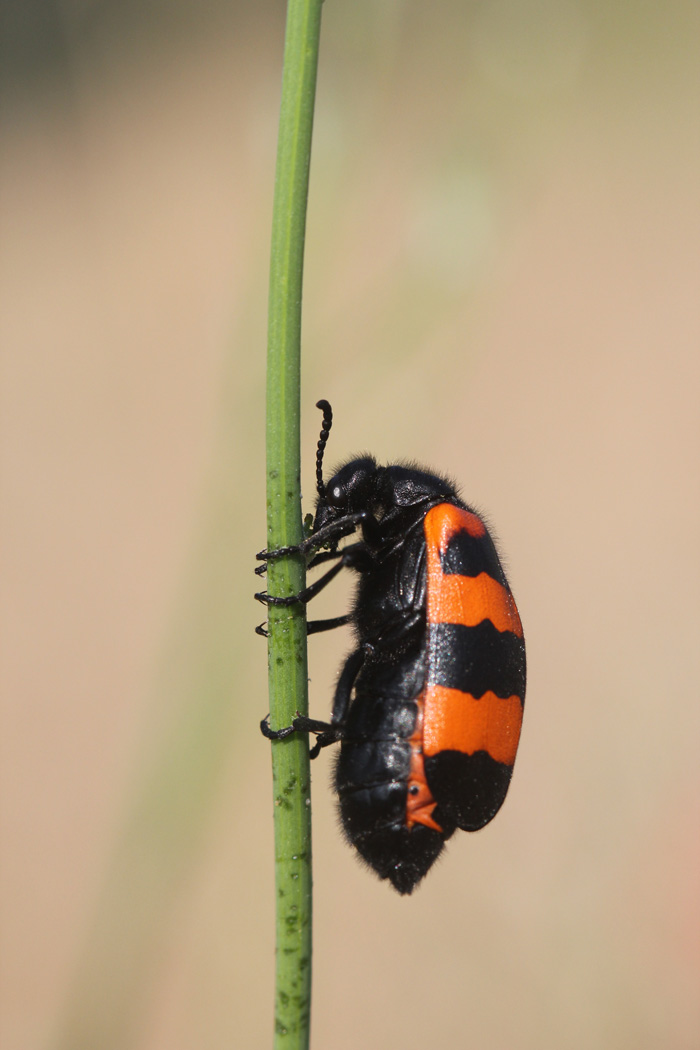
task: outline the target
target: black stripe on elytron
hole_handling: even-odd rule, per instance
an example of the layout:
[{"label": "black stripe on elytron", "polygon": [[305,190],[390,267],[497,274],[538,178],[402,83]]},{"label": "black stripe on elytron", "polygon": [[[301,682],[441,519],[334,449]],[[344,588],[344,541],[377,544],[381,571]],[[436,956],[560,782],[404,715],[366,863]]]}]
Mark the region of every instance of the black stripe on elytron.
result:
[{"label": "black stripe on elytron", "polygon": [[474,537],[465,531],[459,531],[451,537],[445,551],[441,556],[441,564],[444,575],[461,575],[474,578],[484,571],[504,586],[508,585],[493,542],[487,533],[480,537]]},{"label": "black stripe on elytron", "polygon": [[523,699],[525,688],[525,652],[523,640],[510,631],[500,632],[488,619],[474,627],[452,624],[429,624],[428,683],[460,690],[477,698],[490,690],[503,699],[516,694]]},{"label": "black stripe on elytron", "polygon": [[443,751],[434,756],[427,757],[425,761],[426,776],[438,805],[434,815],[438,822],[449,818],[465,831],[478,830],[493,818],[505,799],[511,777],[512,767],[495,761],[488,753],[482,750],[471,755],[453,751]]}]

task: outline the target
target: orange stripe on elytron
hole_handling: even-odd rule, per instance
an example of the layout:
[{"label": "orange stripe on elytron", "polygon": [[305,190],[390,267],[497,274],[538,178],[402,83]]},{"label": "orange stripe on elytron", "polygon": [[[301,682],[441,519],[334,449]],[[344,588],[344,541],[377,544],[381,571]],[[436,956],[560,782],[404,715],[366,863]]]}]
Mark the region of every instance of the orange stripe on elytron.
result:
[{"label": "orange stripe on elytron", "polygon": [[425,774],[423,751],[423,716],[424,704],[422,695],[417,698],[417,712],[414,730],[409,742],[411,746],[411,756],[406,807],[406,826],[410,828],[417,824],[422,824],[439,832],[443,831],[442,827],[433,819],[432,814],[437,804],[433,797],[427,782]]},{"label": "orange stripe on elytron", "polygon": [[446,549],[450,539],[459,531],[465,531],[475,538],[483,537],[486,533],[486,529],[482,521],[477,515],[451,504],[443,503],[434,507],[427,513],[424,524],[425,534],[429,544],[434,544],[443,554]]},{"label": "orange stripe on elytron", "polygon": [[476,515],[449,504],[441,504],[427,512],[424,524],[428,556],[427,561],[427,615],[429,624],[444,623],[476,626],[484,620],[489,619],[500,632],[511,631],[519,637],[523,636],[521,621],[512,595],[500,583],[484,572],[473,578],[456,574],[443,574],[440,556],[446,550],[450,540],[457,532],[465,531],[474,538],[484,537],[486,531],[482,521]]},{"label": "orange stripe on elytron", "polygon": [[457,575],[442,575],[439,565],[439,557],[435,551],[436,567],[431,567],[431,553],[428,558],[428,590],[427,613],[429,623],[459,624],[470,627],[475,626],[488,618],[499,632],[510,631],[519,637],[523,636],[521,621],[512,596],[504,587],[485,572],[480,573],[476,578]]},{"label": "orange stripe on elytron", "polygon": [[423,749],[426,757],[448,750],[470,754],[484,750],[496,761],[509,765],[514,763],[521,729],[523,708],[519,697],[514,695],[504,699],[487,690],[479,700],[459,690],[436,685],[428,685],[425,690],[423,722]]}]

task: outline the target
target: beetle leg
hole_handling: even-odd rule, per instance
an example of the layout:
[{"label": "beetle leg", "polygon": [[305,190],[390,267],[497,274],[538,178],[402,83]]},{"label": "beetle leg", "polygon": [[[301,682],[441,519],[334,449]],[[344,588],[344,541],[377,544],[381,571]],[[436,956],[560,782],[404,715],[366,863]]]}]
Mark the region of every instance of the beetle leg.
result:
[{"label": "beetle leg", "polygon": [[299,603],[305,604],[323,590],[340,571],[344,567],[349,566],[360,568],[371,561],[371,556],[362,542],[347,547],[337,554],[338,563],[311,585],[307,587],[297,594],[286,597],[269,596],[266,591],[254,594],[256,599],[266,605],[287,606]]},{"label": "beetle leg", "polygon": [[277,730],[271,730],[269,726],[269,715],[260,722],[261,733],[267,738],[273,740],[285,739],[296,732],[312,732],[316,734],[317,738],[309,753],[309,757],[313,759],[317,757],[323,747],[333,744],[340,738],[341,732],[340,728],[319,720],[312,719],[302,716],[295,718],[291,725]]},{"label": "beetle leg", "polygon": [[337,683],[334,699],[330,723],[298,715],[289,726],[276,730],[269,729],[269,715],[260,722],[260,730],[266,738],[273,740],[285,739],[295,732],[314,732],[318,738],[310,751],[310,759],[317,757],[321,749],[334,743],[342,738],[345,720],[351,700],[351,695],[355,680],[364,660],[364,653],[359,649],[352,652],[346,661]]},{"label": "beetle leg", "polygon": [[354,618],[353,613],[343,615],[334,618],[311,621],[307,622],[307,634],[309,635],[328,631],[343,626],[352,622]]},{"label": "beetle leg", "polygon": [[[308,564],[307,569],[314,568],[319,565],[335,558],[340,558],[343,552],[336,550],[324,551],[316,554]],[[266,573],[268,566],[268,562],[265,562],[255,567],[255,575],[262,576]],[[294,548],[289,548],[288,551],[294,552]],[[260,552],[261,554],[266,552]]]},{"label": "beetle leg", "polygon": [[306,555],[311,551],[329,544],[336,544],[343,537],[352,533],[359,525],[363,525],[371,515],[366,511],[359,511],[340,518],[324,526],[301,543],[297,545],[283,547],[272,550],[264,550],[256,554],[256,559],[263,561],[293,554],[301,554]]},{"label": "beetle leg", "polygon": [[297,594],[285,597],[270,596],[265,592],[258,592],[253,596],[259,601],[264,604],[284,607],[299,603],[305,604],[318,594],[342,569],[343,565],[342,559],[317,581]]},{"label": "beetle leg", "polygon": [[333,726],[342,727],[345,722],[350,705],[353,686],[364,661],[364,653],[360,648],[352,652],[348,657],[339,676],[335,691],[332,709],[331,722]]},{"label": "beetle leg", "polygon": [[[333,618],[311,621],[307,621],[307,635],[325,632],[348,624],[352,622],[354,618],[352,613]],[[270,636],[264,622],[255,627],[255,633],[260,636],[265,637]]]}]

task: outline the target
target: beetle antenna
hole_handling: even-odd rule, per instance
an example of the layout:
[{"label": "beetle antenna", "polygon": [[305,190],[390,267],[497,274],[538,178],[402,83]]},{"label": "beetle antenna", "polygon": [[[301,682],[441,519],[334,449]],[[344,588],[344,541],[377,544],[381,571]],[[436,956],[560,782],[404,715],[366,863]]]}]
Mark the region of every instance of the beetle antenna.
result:
[{"label": "beetle antenna", "polygon": [[323,419],[321,432],[317,447],[316,462],[316,485],[318,493],[321,498],[325,496],[323,481],[323,470],[322,470],[324,451],[329,437],[329,433],[332,425],[333,414],[331,406],[329,402],[323,399],[316,402],[316,407],[322,410],[323,414]]}]

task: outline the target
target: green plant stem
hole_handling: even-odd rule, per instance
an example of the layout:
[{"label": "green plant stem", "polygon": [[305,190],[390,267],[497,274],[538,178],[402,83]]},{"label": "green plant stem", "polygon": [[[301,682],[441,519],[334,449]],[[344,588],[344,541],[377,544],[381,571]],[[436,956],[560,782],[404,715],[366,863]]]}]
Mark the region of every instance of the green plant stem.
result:
[{"label": "green plant stem", "polygon": [[[302,536],[300,481],[300,350],[303,261],[310,155],[318,56],[322,0],[288,0],[273,218],[270,280],[267,374],[267,516],[269,549],[300,543]],[[304,1050],[308,1047],[311,991],[312,915],[311,825],[309,757],[307,736],[294,734],[285,740],[272,742],[275,841],[277,954],[276,961],[275,1050]],[[306,616],[303,605],[269,608],[269,677],[270,723],[273,728],[289,725],[297,713],[307,714]],[[286,597],[303,589],[306,569],[301,556],[291,556],[269,562],[268,593]]]}]

